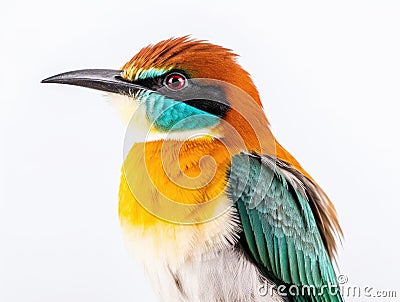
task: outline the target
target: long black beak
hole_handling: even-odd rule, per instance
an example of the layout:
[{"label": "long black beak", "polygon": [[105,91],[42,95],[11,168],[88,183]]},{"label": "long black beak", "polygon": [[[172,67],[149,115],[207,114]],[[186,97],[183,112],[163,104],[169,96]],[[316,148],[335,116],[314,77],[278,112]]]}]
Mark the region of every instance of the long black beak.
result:
[{"label": "long black beak", "polygon": [[131,94],[137,90],[146,89],[145,87],[135,84],[123,79],[121,76],[121,70],[93,69],[86,69],[84,70],[80,70],[63,73],[47,78],[41,81],[43,83],[55,83],[73,85],[90,88],[103,91],[121,94]]}]

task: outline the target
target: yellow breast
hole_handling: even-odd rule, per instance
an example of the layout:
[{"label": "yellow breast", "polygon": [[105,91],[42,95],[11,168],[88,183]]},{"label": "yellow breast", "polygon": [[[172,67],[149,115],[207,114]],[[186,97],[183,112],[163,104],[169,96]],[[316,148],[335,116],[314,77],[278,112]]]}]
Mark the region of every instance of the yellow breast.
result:
[{"label": "yellow breast", "polygon": [[230,161],[229,153],[223,144],[210,138],[203,138],[184,142],[176,141],[157,141],[135,144],[130,151],[124,163],[119,196],[119,214],[122,224],[127,224],[133,226],[149,226],[159,223],[161,219],[166,223],[178,223],[182,224],[201,222],[213,218],[222,206],[218,198],[224,192],[226,185],[226,174]]},{"label": "yellow breast", "polygon": [[219,246],[234,244],[238,228],[236,213],[225,193],[226,185],[226,172],[230,163],[230,154],[221,142],[207,138],[183,142],[173,141],[158,141],[135,144],[130,151],[124,163],[119,196],[119,215],[128,246],[139,260],[154,262],[156,258],[160,261],[166,261],[171,267],[183,262],[188,257],[192,257]]}]

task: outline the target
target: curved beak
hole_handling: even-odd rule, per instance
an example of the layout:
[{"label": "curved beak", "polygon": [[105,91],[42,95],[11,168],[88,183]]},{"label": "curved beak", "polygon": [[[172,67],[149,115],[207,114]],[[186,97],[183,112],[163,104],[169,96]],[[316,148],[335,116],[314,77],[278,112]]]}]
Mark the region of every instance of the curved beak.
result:
[{"label": "curved beak", "polygon": [[131,94],[139,90],[148,89],[142,86],[137,85],[122,78],[120,70],[96,69],[85,69],[83,70],[77,70],[59,74],[45,79],[40,82],[43,83],[55,83],[72,85],[90,88],[103,91],[120,94]]}]

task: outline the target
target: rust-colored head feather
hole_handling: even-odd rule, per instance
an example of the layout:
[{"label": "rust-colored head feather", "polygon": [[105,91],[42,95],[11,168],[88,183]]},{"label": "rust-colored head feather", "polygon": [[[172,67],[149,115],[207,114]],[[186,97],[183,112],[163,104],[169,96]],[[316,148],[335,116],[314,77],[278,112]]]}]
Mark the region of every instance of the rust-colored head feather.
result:
[{"label": "rust-colored head feather", "polygon": [[137,73],[143,70],[152,68],[159,69],[171,69],[173,68],[185,70],[192,78],[204,78],[224,81],[242,89],[246,92],[261,106],[261,102],[258,92],[249,75],[236,61],[237,56],[229,49],[200,40],[191,39],[187,36],[182,37],[173,38],[162,41],[154,45],[150,45],[142,49],[128,62],[122,67],[123,73],[123,77],[128,80],[134,80]]}]

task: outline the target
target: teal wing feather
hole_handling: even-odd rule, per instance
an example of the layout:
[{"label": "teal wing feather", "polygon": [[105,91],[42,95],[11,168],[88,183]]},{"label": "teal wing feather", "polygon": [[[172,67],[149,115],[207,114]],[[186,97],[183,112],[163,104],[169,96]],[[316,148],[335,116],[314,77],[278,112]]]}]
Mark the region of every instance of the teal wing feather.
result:
[{"label": "teal wing feather", "polygon": [[242,246],[253,260],[264,275],[279,285],[283,284],[292,291],[287,295],[290,301],[339,302],[343,300],[338,292],[336,276],[331,260],[327,252],[312,209],[308,200],[313,193],[307,192],[308,188],[295,174],[291,173],[290,165],[270,156],[242,153],[242,154],[234,156],[229,174],[229,196],[235,204],[242,224]]}]

